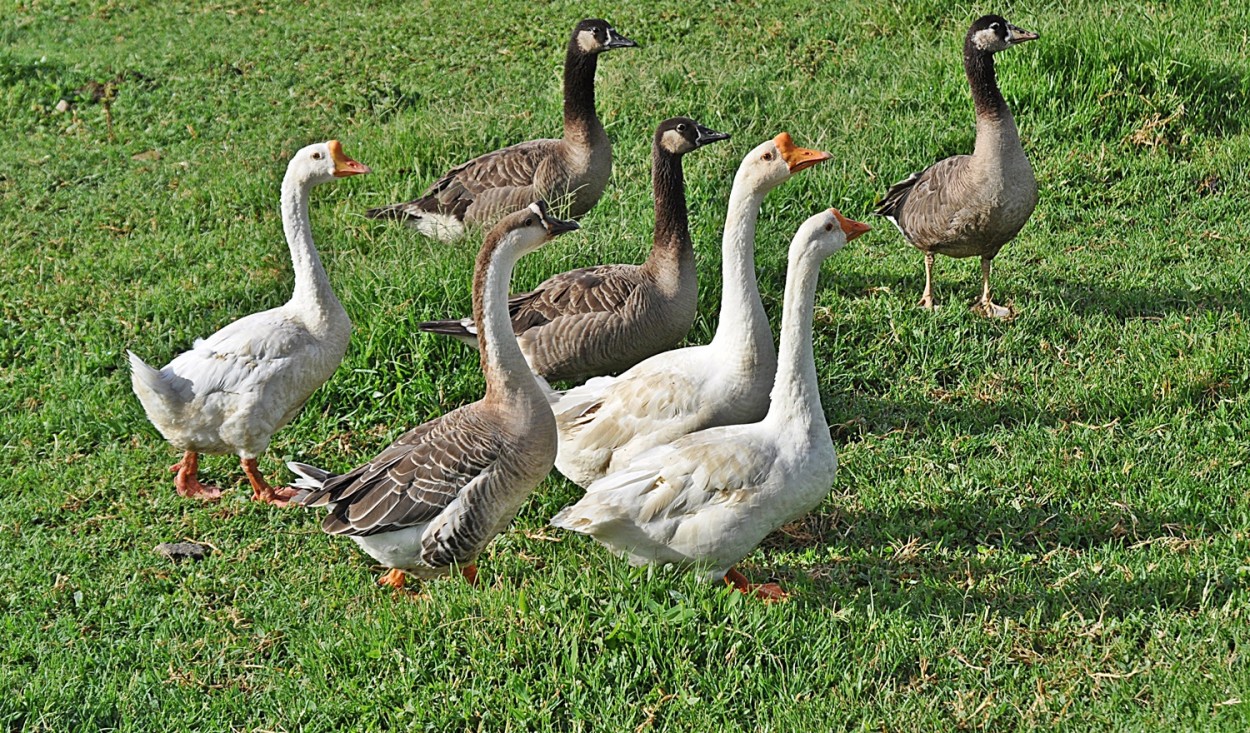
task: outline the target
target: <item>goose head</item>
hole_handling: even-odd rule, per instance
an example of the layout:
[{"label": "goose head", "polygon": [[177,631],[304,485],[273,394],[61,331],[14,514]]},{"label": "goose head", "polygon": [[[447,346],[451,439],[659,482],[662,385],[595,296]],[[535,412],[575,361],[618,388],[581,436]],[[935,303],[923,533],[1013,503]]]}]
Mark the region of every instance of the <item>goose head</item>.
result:
[{"label": "goose head", "polygon": [[508,241],[518,257],[533,251],[560,235],[580,228],[576,221],[558,219],[552,215],[546,202],[539,200],[501,220],[494,230]]},{"label": "goose head", "polygon": [[684,117],[675,117],[664,121],[656,128],[655,141],[659,147],[670,154],[681,155],[708,144],[730,138],[729,134],[713,130],[700,124],[692,119]]},{"label": "goose head", "polygon": [[835,253],[849,242],[871,230],[869,225],[844,217],[837,209],[831,208],[810,217],[803,223],[796,234],[795,241],[807,243],[804,252],[823,259]]},{"label": "goose head", "polygon": [[584,19],[574,28],[570,44],[581,53],[587,55],[594,55],[617,48],[636,47],[637,43],[617,32],[607,21],[600,19]]},{"label": "goose head", "polygon": [[335,179],[349,176],[370,173],[371,169],[347,156],[343,151],[340,143],[336,139],[330,141],[308,145],[297,152],[290,162],[288,168],[288,176],[294,175],[298,180],[311,185],[321,184]]},{"label": "goose head", "polygon": [[767,192],[789,178],[793,174],[829,159],[831,155],[827,152],[799,147],[793,141],[788,133],[782,132],[772,139],[761,144],[746,155],[739,168],[736,181],[740,181],[760,193]]},{"label": "goose head", "polygon": [[1027,31],[1013,25],[1000,16],[996,15],[986,15],[979,18],[970,26],[967,36],[967,43],[974,48],[985,53],[995,53],[1025,42],[1038,39],[1040,34]]}]

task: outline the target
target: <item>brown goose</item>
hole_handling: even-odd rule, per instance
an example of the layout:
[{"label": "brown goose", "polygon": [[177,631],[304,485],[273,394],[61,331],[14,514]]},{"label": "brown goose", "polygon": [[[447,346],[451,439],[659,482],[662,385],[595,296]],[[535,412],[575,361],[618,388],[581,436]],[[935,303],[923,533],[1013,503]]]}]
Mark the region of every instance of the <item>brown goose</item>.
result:
[{"label": "brown goose", "polygon": [[[694,253],[689,231],[681,156],[702,146],[730,137],[682,116],[663,121],[656,130],[653,145],[653,182],[655,221],[651,254],[643,265],[614,264],[578,269],[553,276],[530,292],[512,296],[508,303],[514,331],[532,371],[547,379],[580,379],[622,371],[657,353],[672,348],[687,334],[697,313],[697,281]],[[421,323],[420,330],[450,335],[470,344],[476,344],[476,330],[472,318]]]},{"label": "brown goose", "polygon": [[911,244],[925,253],[926,284],[920,306],[933,309],[932,272],[936,253],[957,258],[981,256],[983,288],[977,308],[990,317],[1007,317],[1011,311],[991,302],[989,280],[991,262],[1002,246],[1014,238],[1028,220],[1038,200],[1037,185],[1012,116],[997,85],[993,54],[1040,36],[1014,26],[998,15],[986,15],[976,20],[969,29],[964,43],[964,64],[976,111],[976,141],[973,154],[948,157],[892,186],[874,212],[891,220]]},{"label": "brown goose", "polygon": [[510,277],[516,260],[558,235],[579,228],[575,222],[553,219],[542,201],[504,218],[486,237],[476,261],[473,284],[474,315],[481,333],[480,356],[486,383],[485,397],[408,431],[370,462],[338,477],[299,462],[287,465],[303,478],[293,485],[300,490],[291,501],[307,507],[327,506],[330,512],[321,525],[325,533],[349,536],[373,558],[391,569],[378,583],[402,589],[406,574],[431,578],[457,567],[471,584],[476,580],[475,558],[491,539],[506,527],[529,494],[550,471],[555,457],[557,440],[554,419],[544,393],[528,369],[512,333],[506,307]]},{"label": "brown goose", "polygon": [[489,227],[505,215],[540,199],[551,201],[573,217],[580,217],[592,208],[602,195],[611,174],[611,144],[595,112],[594,85],[598,54],[614,49],[637,46],[602,19],[585,19],[574,28],[567,47],[564,74],[564,138],[532,140],[488,153],[450,170],[427,189],[419,199],[369,210],[366,214],[369,218],[401,220],[425,235],[447,242],[463,236],[466,225]]}]

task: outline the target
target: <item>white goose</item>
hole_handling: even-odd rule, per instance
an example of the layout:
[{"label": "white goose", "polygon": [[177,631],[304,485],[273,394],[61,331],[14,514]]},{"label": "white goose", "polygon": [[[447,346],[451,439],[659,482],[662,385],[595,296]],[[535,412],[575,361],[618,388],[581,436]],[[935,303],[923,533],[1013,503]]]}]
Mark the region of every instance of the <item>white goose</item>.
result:
[{"label": "white goose", "polygon": [[670,564],[701,569],[709,580],[723,579],[739,590],[772,600],[786,597],[778,584],[752,585],[733,566],[754,549],[771,531],[813,509],[830,491],[838,462],[820,401],[812,342],[814,294],[822,261],[870,227],[844,218],[832,208],[808,219],[797,232],[790,249],[781,334],[780,360],[767,414],[761,422],[718,427],[696,432],[638,455],[627,468],[592,483],[582,499],[553,517],[552,525],[591,536],[634,564]]},{"label": "white goose", "polygon": [[301,148],[290,161],[281,189],[281,212],[296,278],[292,298],[282,306],[241,318],[206,338],[158,371],[131,351],[132,386],[150,421],[174,447],[185,452],[181,461],[173,466],[176,490],[182,496],[211,501],[219,499],[221,490],[198,481],[198,453],[237,454],[253,490],[253,500],[282,505],[291,492],[269,486],[259,471],[256,458],[267,449],[271,436],[297,414],[309,396],[331,376],[344,358],[352,324],[333,291],[314,245],[307,211],[310,188],[333,179],[371,172],[368,167],[346,156],[337,140]]},{"label": "white goose", "polygon": [[473,305],[486,388],[485,397],[408,431],[372,460],[340,477],[296,462],[287,465],[303,478],[294,485],[302,490],[291,501],[307,507],[325,506],[331,511],[321,525],[326,533],[348,536],[377,561],[391,568],[378,583],[402,589],[407,574],[428,579],[458,569],[471,584],[477,581],[476,556],[510,522],[526,498],[550,471],[556,451],[556,430],[545,393],[528,368],[512,330],[507,304],[511,273],[518,258],[562,233],[578,229],[576,222],[553,219],[541,201],[503,218],[486,237],[476,261],[473,282]]},{"label": "white goose", "polygon": [[768,392],[776,369],[776,352],[758,289],[754,263],[755,226],[764,195],[795,173],[831,157],[826,153],[795,146],[790,136],[784,132],[750,151],[739,166],[731,193],[723,237],[723,287],[719,326],[711,343],[657,354],[616,377],[595,378],[563,395],[553,407],[561,438],[556,468],[580,487],[627,465],[630,459],[643,451],[703,428],[760,420],[768,408]]}]

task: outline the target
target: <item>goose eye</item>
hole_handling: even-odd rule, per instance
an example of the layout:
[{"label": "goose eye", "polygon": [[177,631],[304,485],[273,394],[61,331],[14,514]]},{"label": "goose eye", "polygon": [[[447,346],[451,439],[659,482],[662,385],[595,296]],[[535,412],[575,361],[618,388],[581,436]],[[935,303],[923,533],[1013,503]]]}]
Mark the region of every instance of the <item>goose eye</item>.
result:
[{"label": "goose eye", "polygon": [[534,221],[532,217],[528,218],[527,218],[525,222],[525,226],[532,226],[534,222]]},{"label": "goose eye", "polygon": [[833,226],[830,222],[829,224],[826,224],[824,228],[826,232],[830,232],[833,230]]},{"label": "goose eye", "polygon": [[770,161],[774,159],[774,154],[771,152],[766,152],[761,158],[766,161]]},{"label": "goose eye", "polygon": [[320,160],[323,158],[323,154],[320,152],[314,152],[311,157],[315,160]]},{"label": "goose eye", "polygon": [[680,131],[684,132],[687,128],[687,127],[684,123],[677,125],[677,130]]}]

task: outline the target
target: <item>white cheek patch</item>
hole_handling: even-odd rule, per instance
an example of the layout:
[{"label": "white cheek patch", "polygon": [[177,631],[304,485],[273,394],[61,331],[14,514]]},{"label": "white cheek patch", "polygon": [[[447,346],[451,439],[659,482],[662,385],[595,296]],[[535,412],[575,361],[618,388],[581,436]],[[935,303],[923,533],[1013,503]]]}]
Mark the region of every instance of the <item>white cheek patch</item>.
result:
[{"label": "white cheek patch", "polygon": [[530,204],[528,208],[537,215],[542,216],[541,210],[536,202]]},{"label": "white cheek patch", "polygon": [[1001,43],[995,31],[991,29],[984,29],[974,34],[974,45],[981,50],[992,50],[997,48]]},{"label": "white cheek patch", "polygon": [[584,53],[592,53],[599,50],[600,45],[592,31],[584,30],[579,32],[577,38],[578,46]]},{"label": "white cheek patch", "polygon": [[673,130],[668,130],[661,136],[661,143],[663,148],[672,153],[677,153],[683,148],[686,141],[680,134]]}]

